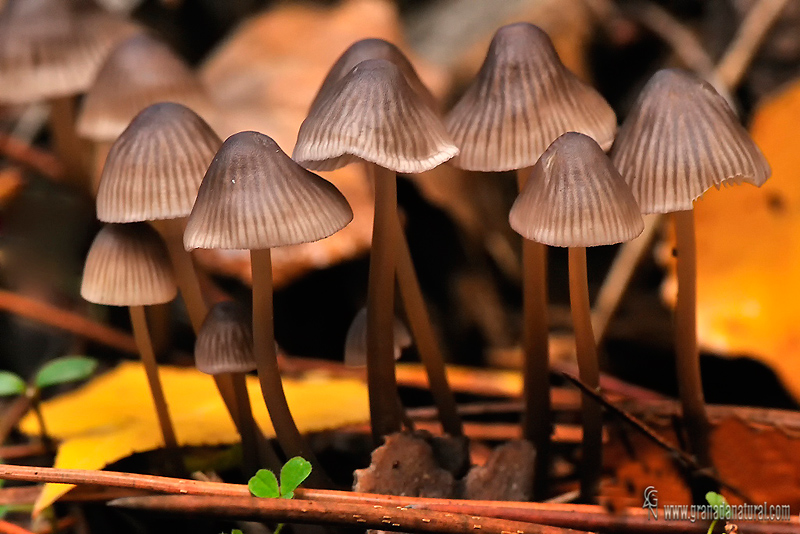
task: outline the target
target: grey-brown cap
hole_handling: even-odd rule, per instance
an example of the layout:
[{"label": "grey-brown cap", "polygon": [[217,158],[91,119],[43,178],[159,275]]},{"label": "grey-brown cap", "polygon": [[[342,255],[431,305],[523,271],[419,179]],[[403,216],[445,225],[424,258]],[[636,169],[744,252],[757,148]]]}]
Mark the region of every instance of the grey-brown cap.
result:
[{"label": "grey-brown cap", "polygon": [[511,227],[525,238],[552,246],[567,247],[583,247],[613,244],[633,239],[643,231],[644,223],[637,204],[628,186],[599,145],[592,138],[579,133],[569,132],[559,137],[544,153],[534,166],[526,184],[512,207],[509,218]]},{"label": "grey-brown cap", "polygon": [[333,86],[353,69],[358,63],[371,59],[383,59],[391,62],[399,68],[414,91],[433,109],[439,109],[436,99],[420,79],[416,71],[410,61],[396,45],[379,38],[368,38],[353,43],[337,60],[329,71],[311,105],[309,109],[314,109],[332,90]]},{"label": "grey-brown cap", "polygon": [[384,59],[371,59],[359,63],[348,74],[332,85],[326,97],[313,108],[301,126],[292,157],[302,165],[313,170],[333,170],[359,160],[365,160],[396,172],[415,173],[429,170],[452,158],[458,151],[436,113],[414,91],[397,65]]},{"label": "grey-brown cap", "polygon": [[222,142],[201,117],[179,103],[157,103],[139,113],[111,147],[104,166],[96,200],[98,219],[105,222],[131,222],[179,218],[190,215],[203,176]]},{"label": "grey-brown cap", "polygon": [[461,152],[452,164],[464,169],[478,171],[504,171],[521,169],[533,165],[548,146],[559,136],[570,131],[583,133],[595,139],[604,150],[610,149],[616,130],[616,117],[611,107],[597,91],[581,81],[562,64],[550,39],[544,31],[530,23],[517,23],[501,27],[494,36],[483,64],[473,83],[446,117],[445,124]]},{"label": "grey-brown cap", "polygon": [[88,253],[84,269],[81,291],[82,298],[97,304],[120,306],[141,306],[170,302],[176,295],[177,289],[166,248],[160,236],[146,223],[107,224],[97,235]]},{"label": "grey-brown cap", "polygon": [[9,0],[0,12],[0,103],[26,103],[46,99],[75,95],[83,92],[90,86],[102,62],[112,47],[127,37],[139,31],[135,25],[95,8],[77,8],[71,0]]},{"label": "grey-brown cap", "polygon": [[329,182],[301,167],[285,154],[271,138],[256,132],[240,132],[227,139],[215,156],[201,184],[196,202],[189,218],[184,236],[184,244],[187,250],[198,248],[221,249],[263,249],[316,241],[331,235],[346,226],[352,219],[353,213],[344,196]]},{"label": "grey-brown cap", "polygon": [[695,200],[711,187],[730,182],[736,183],[747,182],[760,187],[769,177],[772,172],[763,155],[722,97],[706,82],[687,72],[675,69],[666,69],[657,72],[646,85],[622,126],[612,151],[612,160],[631,187],[643,213],[666,213],[691,209]]},{"label": "grey-brown cap", "polygon": [[[349,367],[363,367],[367,365],[367,308],[363,307],[358,312],[354,318],[347,332],[344,350],[344,364]],[[395,360],[399,359],[402,353],[403,349],[408,348],[412,343],[411,335],[404,323],[395,316],[393,326],[394,354]]]},{"label": "grey-brown cap", "polygon": [[123,41],[109,54],[87,94],[77,122],[77,131],[81,136],[98,141],[112,141],[117,138],[140,111],[154,103],[168,101],[181,103],[203,116],[207,116],[211,107],[208,97],[198,78],[185,62],[180,58],[164,43],[146,34],[141,34]]},{"label": "grey-brown cap", "polygon": [[253,351],[252,316],[243,305],[235,301],[224,301],[216,304],[211,308],[197,336],[195,347],[195,363],[198,370],[205,373],[213,375],[225,373],[244,373],[257,369]]}]

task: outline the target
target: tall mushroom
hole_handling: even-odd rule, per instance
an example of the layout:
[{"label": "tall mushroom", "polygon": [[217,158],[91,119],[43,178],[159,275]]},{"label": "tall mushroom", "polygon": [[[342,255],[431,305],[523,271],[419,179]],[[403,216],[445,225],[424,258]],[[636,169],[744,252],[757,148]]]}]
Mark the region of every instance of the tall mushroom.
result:
[{"label": "tall mushroom", "polygon": [[763,155],[741,125],[723,97],[708,84],[688,72],[667,68],[656,73],[646,85],[622,126],[612,151],[612,160],[631,187],[643,213],[672,213],[675,227],[677,255],[678,293],[675,313],[677,370],[680,397],[691,450],[703,467],[711,466],[709,443],[710,424],[705,410],[696,333],[696,252],[694,227],[693,202],[712,186],[719,187],[724,184],[747,182],[760,187],[772,173]]},{"label": "tall mushroom", "polygon": [[[455,398],[449,386],[441,346],[433,327],[418,280],[409,248],[398,216],[395,222],[395,230],[400,236],[396,253],[396,275],[402,303],[422,362],[426,370],[431,391],[444,431],[454,436],[463,435],[463,428],[456,406]],[[323,102],[328,95],[334,92],[334,86],[360,62],[371,59],[384,59],[396,65],[418,97],[433,110],[437,110],[439,106],[435,98],[419,78],[413,66],[406,56],[393,44],[381,39],[373,38],[358,41],[351,45],[337,60],[328,73],[310,107],[312,111]]]},{"label": "tall mushroom", "polygon": [[106,56],[115,45],[139,30],[135,25],[95,8],[79,6],[73,0],[9,0],[0,12],[0,104],[30,103],[45,100],[50,102],[50,126],[56,150],[72,177],[85,176],[88,170],[83,159],[83,148],[75,132],[75,97],[89,88]]},{"label": "tall mushroom", "polygon": [[458,152],[436,114],[412,88],[401,70],[394,63],[381,59],[370,59],[358,64],[331,86],[329,91],[310,112],[301,126],[293,156],[300,164],[315,170],[332,170],[354,162],[365,161],[367,172],[373,179],[375,191],[375,211],[370,262],[367,315],[368,384],[373,435],[376,440],[401,429],[401,418],[397,403],[398,392],[393,354],[394,284],[397,261],[403,258],[410,260],[410,255],[397,255],[397,249],[405,243],[397,217],[396,172],[416,173],[429,170],[450,159]]},{"label": "tall mushroom", "polygon": [[146,34],[140,34],[127,39],[114,48],[103,63],[83,103],[78,117],[77,130],[80,135],[96,143],[96,170],[102,169],[109,146],[127,127],[140,111],[153,104],[160,102],[178,102],[195,111],[206,120],[210,119],[212,105],[198,78],[185,62],[180,58],[164,43]]},{"label": "tall mushroom", "polygon": [[177,289],[164,243],[155,231],[147,225],[139,223],[129,224],[108,224],[98,233],[87,255],[80,292],[84,299],[97,304],[128,307],[135,340],[142,359],[164,442],[168,449],[176,450],[178,444],[159,377],[157,365],[145,315],[144,307],[171,301],[175,297]]},{"label": "tall mushroom", "polygon": [[241,436],[244,461],[246,472],[254,473],[261,465],[274,469],[280,469],[280,464],[276,455],[269,443],[264,440],[254,420],[246,384],[246,373],[256,369],[256,362],[253,353],[252,321],[246,308],[236,301],[223,301],[214,305],[209,312],[197,336],[194,353],[196,369],[213,376],[228,375],[235,393],[236,412],[238,416],[237,428]]},{"label": "tall mushroom", "polygon": [[[446,118],[446,125],[461,152],[452,162],[463,169],[482,172],[516,171],[519,189],[523,188],[530,169],[549,145],[562,134],[571,131],[583,133],[595,139],[604,150],[610,148],[616,129],[616,115],[602,96],[571,73],[561,62],[551,41],[545,32],[530,23],[517,23],[501,27],[495,34],[483,64],[474,81]],[[547,297],[547,258],[545,245],[533,241],[523,241],[523,317],[524,387],[523,436],[534,443],[537,451],[533,498],[542,498],[547,486],[551,424],[549,384]]]},{"label": "tall mushroom", "polygon": [[[569,247],[569,276],[570,298],[580,378],[589,388],[599,387],[599,368],[591,321],[587,280],[585,247],[615,244],[633,239],[643,231],[644,223],[631,190],[598,144],[588,136],[570,131],[554,141],[534,166],[510,213],[509,220],[512,228],[528,240],[559,247]],[[587,502],[597,494],[602,460],[602,422],[600,406],[592,399],[584,395],[582,399],[583,429],[581,483],[581,498]]]},{"label": "tall mushroom", "polygon": [[271,248],[320,240],[337,232],[352,220],[352,210],[343,196],[333,185],[301,167],[289,158],[271,138],[256,132],[240,132],[227,139],[215,156],[203,180],[184,235],[185,248],[250,249],[253,286],[253,321],[254,351],[261,388],[279,442],[286,456],[300,455],[316,464],[313,455],[294,423],[284,394],[275,347],[273,318]]}]

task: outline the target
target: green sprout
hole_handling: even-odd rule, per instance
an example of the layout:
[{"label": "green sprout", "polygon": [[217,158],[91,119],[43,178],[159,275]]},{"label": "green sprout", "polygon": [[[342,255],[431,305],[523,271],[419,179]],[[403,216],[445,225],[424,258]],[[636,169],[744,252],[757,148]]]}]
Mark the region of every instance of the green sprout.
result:
[{"label": "green sprout", "polygon": [[721,494],[714,492],[706,492],[706,500],[714,509],[716,519],[713,520],[706,534],[711,534],[717,522],[722,518],[730,517],[730,506]]},{"label": "green sprout", "polygon": [[[283,498],[290,499],[294,497],[294,492],[308,477],[312,470],[312,465],[302,457],[297,456],[288,460],[281,469],[280,476],[280,485],[277,477],[271,470],[261,469],[248,481],[248,489],[253,496],[264,498]],[[281,523],[276,526],[273,534],[279,534],[285,524]]]}]

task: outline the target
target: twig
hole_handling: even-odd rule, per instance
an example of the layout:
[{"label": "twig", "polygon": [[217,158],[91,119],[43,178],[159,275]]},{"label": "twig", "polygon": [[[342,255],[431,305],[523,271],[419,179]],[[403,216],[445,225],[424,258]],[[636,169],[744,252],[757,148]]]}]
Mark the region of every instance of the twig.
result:
[{"label": "twig", "polygon": [[[151,495],[153,492],[123,488],[116,488],[89,486],[78,486],[61,497],[58,502],[98,502],[133,496]],[[9,487],[0,489],[0,506],[26,506],[33,505],[41,493],[43,486],[39,485],[21,486]]]},{"label": "twig", "polygon": [[93,321],[87,318],[44,302],[39,301],[5,290],[0,290],[0,309],[58,328],[126,353],[136,354],[137,350],[132,336],[124,332]]},{"label": "twig", "polygon": [[748,68],[770,29],[774,24],[787,4],[789,0],[759,0],[750,10],[738,30],[736,36],[727,49],[715,70],[715,77],[730,90],[738,86],[743,78]]},{"label": "twig", "polygon": [[47,450],[44,444],[40,442],[32,442],[18,445],[11,445],[0,447],[0,459],[4,460],[4,461],[41,455],[46,454]]},{"label": "twig", "polygon": [[487,534],[564,534],[576,531],[554,527],[494,518],[397,506],[388,506],[357,503],[320,503],[308,500],[264,499],[245,497],[172,496],[133,497],[112,501],[109,505],[114,506],[191,514],[204,514],[242,519],[265,520],[299,523],[350,526],[358,525],[365,528],[402,532],[421,532],[451,534],[472,534],[478,531]]},{"label": "twig", "polygon": [[670,443],[651,428],[631,414],[619,408],[607,400],[598,392],[586,385],[578,378],[567,373],[562,373],[564,377],[574,384],[586,394],[601,405],[627,422],[649,439],[679,460],[688,468],[697,472],[701,471],[722,486],[728,489],[746,502],[750,499],[740,490],[721,479],[714,473],[709,472],[700,465],[695,458]]},{"label": "twig", "polygon": [[37,148],[11,135],[0,132],[0,153],[9,159],[17,162],[57,182],[63,181],[65,177],[64,167],[60,160],[52,154],[48,152]]},{"label": "twig", "polygon": [[35,533],[17,525],[10,522],[4,520],[0,520],[0,534],[35,534]]},{"label": "twig", "polygon": [[14,400],[9,407],[5,410],[0,419],[0,444],[4,443],[8,436],[19,421],[28,411],[32,405],[33,399],[28,395],[21,395]]}]

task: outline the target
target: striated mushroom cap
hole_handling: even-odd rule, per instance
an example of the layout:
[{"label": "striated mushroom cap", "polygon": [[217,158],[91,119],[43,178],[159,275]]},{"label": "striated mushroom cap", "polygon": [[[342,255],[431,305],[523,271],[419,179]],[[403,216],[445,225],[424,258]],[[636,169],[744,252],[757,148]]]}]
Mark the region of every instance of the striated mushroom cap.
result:
[{"label": "striated mushroom cap", "polygon": [[197,369],[205,373],[213,375],[228,373],[244,373],[257,369],[253,349],[252,315],[241,304],[235,301],[224,301],[216,304],[211,308],[197,336],[195,347],[195,361]]},{"label": "striated mushroom cap", "polygon": [[160,236],[149,225],[142,223],[108,224],[97,235],[87,255],[80,293],[85,300],[98,304],[118,306],[141,306],[158,304],[171,301],[176,295],[177,289],[166,248]]},{"label": "striated mushroom cap", "polygon": [[98,141],[112,141],[120,135],[139,112],[154,103],[168,101],[181,103],[207,117],[211,106],[204,89],[192,70],[165,44],[144,33],[123,41],[109,55],[88,92],[77,122],[77,131],[81,136]]},{"label": "striated mushroom cap", "polygon": [[285,154],[271,138],[256,132],[240,132],[227,139],[215,156],[202,182],[184,234],[184,244],[187,250],[199,248],[242,249],[264,249],[320,240],[340,230],[352,220],[352,210],[343,195],[329,182],[301,167]]},{"label": "striated mushroom cap", "polygon": [[723,184],[747,182],[760,187],[772,173],[765,158],[722,97],[707,83],[687,72],[675,69],[666,69],[657,72],[647,84],[621,127],[612,151],[612,160],[631,187],[643,213],[666,213],[692,209],[694,201],[712,186],[718,187]]},{"label": "striated mushroom cap", "polygon": [[105,57],[117,43],[139,31],[138,26],[97,9],[77,8],[71,0],[9,0],[0,12],[0,103],[19,104],[74,95],[84,92],[92,83]]},{"label": "striated mushroom cap", "polygon": [[504,171],[521,169],[533,165],[549,145],[559,136],[570,131],[583,133],[595,139],[604,150],[610,149],[616,130],[616,116],[607,102],[596,90],[581,81],[562,64],[550,39],[544,31],[530,23],[517,23],[501,27],[494,36],[483,64],[473,83],[445,119],[446,128],[461,151],[452,163],[464,169],[478,171]]},{"label": "striated mushroom cap", "polygon": [[137,115],[111,148],[104,166],[96,200],[98,220],[118,223],[178,218],[189,216],[205,172],[222,142],[205,121],[188,108],[176,103],[158,103],[147,108]]},{"label": "striated mushroom cap", "polygon": [[525,238],[552,246],[567,247],[584,247],[615,244],[633,239],[643,231],[644,223],[637,204],[629,188],[602,149],[593,139],[580,133],[570,132],[559,137],[545,152],[533,168],[530,176],[511,209],[509,220],[513,229]]},{"label": "striated mushroom cap", "polygon": [[[344,364],[349,367],[363,367],[367,365],[367,308],[363,307],[357,313],[348,329],[345,341],[344,354]],[[399,359],[403,350],[411,346],[412,342],[411,334],[404,323],[395,317],[393,324],[394,356],[397,361]]]},{"label": "striated mushroom cap", "polygon": [[420,97],[409,84],[400,68],[392,62],[382,59],[372,59],[361,62],[332,86],[326,96],[313,108],[301,126],[292,157],[300,164],[314,170],[333,170],[359,160],[365,160],[396,172],[415,173],[429,170],[450,159],[458,152],[437,115]]}]

